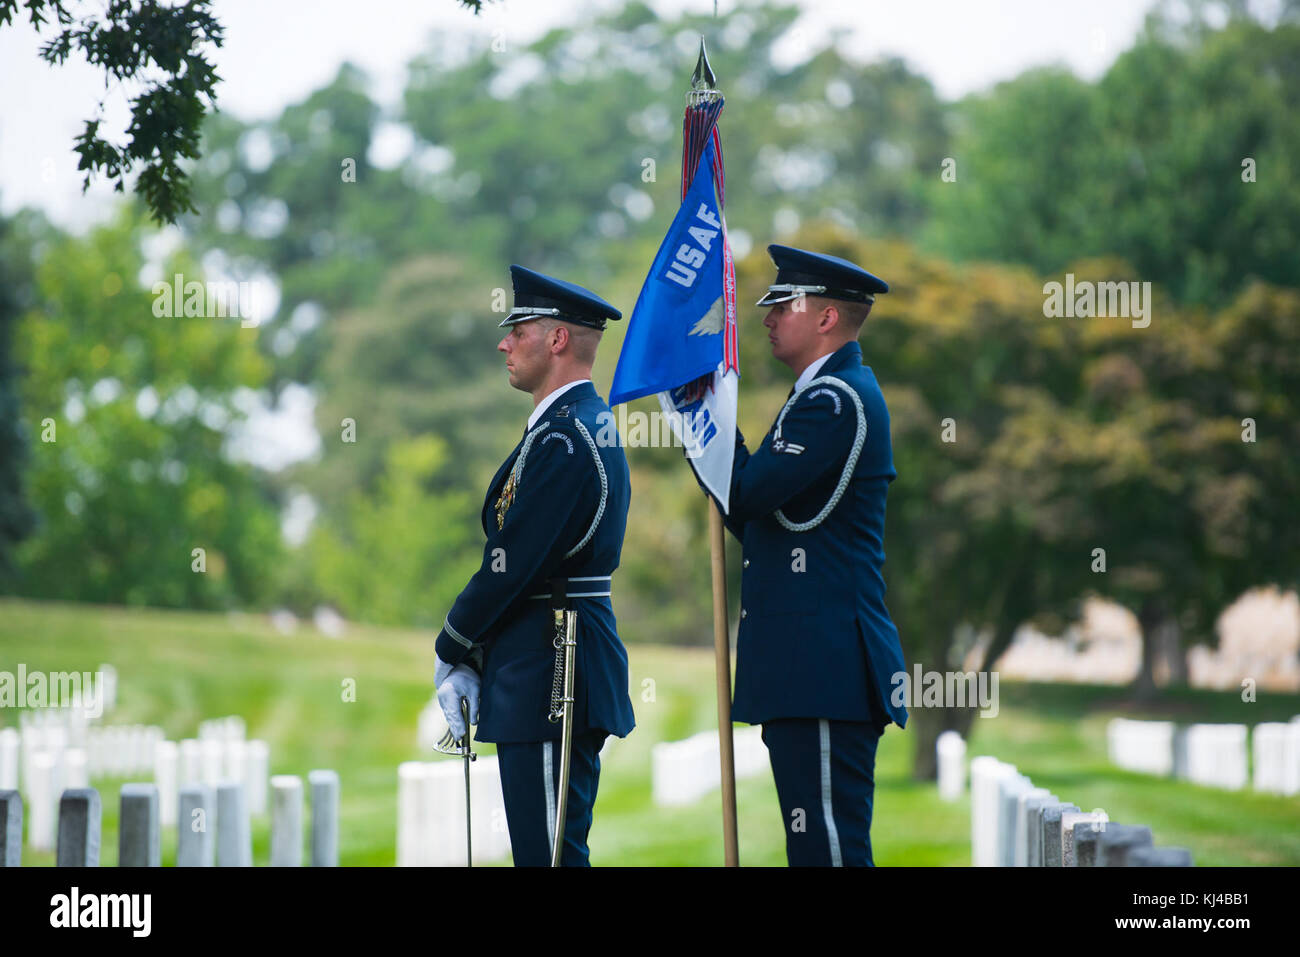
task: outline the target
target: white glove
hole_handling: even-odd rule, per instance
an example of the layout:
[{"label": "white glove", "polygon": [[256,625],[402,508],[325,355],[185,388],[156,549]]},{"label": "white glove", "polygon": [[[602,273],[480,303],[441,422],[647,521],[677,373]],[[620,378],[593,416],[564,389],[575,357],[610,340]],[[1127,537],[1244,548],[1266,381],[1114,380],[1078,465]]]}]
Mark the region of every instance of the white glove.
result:
[{"label": "white glove", "polygon": [[462,697],[468,699],[469,720],[471,725],[477,725],[478,719],[481,678],[472,669],[465,665],[459,665],[451,668],[445,679],[437,687],[437,697],[452,733],[457,738],[465,738],[468,731],[461,713],[460,702]]},{"label": "white glove", "polygon": [[434,678],[435,690],[439,689],[450,674],[454,666],[443,661],[435,651],[435,674]]}]

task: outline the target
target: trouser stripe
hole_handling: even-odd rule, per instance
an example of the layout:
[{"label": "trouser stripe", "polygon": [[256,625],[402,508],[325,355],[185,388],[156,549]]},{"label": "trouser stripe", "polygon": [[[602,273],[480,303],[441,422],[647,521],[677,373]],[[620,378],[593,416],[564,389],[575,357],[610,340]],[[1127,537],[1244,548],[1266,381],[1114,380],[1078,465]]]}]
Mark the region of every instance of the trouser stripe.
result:
[{"label": "trouser stripe", "polygon": [[833,814],[832,799],[830,741],[830,728],[828,719],[819,719],[822,807],[829,844],[832,866],[842,866],[840,844]]}]

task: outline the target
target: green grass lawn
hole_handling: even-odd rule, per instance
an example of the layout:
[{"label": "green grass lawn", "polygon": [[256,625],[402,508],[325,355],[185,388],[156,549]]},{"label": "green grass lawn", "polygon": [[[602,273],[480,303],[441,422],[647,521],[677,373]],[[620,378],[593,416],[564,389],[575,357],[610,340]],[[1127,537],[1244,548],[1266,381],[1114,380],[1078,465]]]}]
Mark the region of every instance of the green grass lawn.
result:
[{"label": "green grass lawn", "polygon": [[[333,767],[341,776],[341,862],[345,865],[392,865],[395,861],[397,764],[423,758],[416,745],[416,716],[431,695],[432,634],[352,625],[344,638],[330,639],[307,627],[282,636],[261,616],[205,614],[0,600],[0,671],[87,671],[109,662],[118,669],[118,705],[104,723],[158,724],[171,740],[196,736],[199,721],[233,713],[245,718],[249,736],[270,742],[272,773],[298,774]],[[1300,714],[1300,697],[1260,693],[1257,703],[1243,704],[1235,693],[1170,690],[1147,709],[1134,706],[1121,688],[1001,683],[999,716],[976,720],[969,755],[990,754],[1015,764],[1036,782],[1086,810],[1102,807],[1117,821],[1150,825],[1158,844],[1188,846],[1202,865],[1300,865],[1300,798],[1226,792],[1116,770],[1106,762],[1105,722],[1116,715],[1255,724]],[[710,865],[722,862],[720,802],[716,793],[687,808],[657,809],[650,801],[650,747],[714,725],[712,651],[638,645],[629,648],[637,730],[606,752],[591,842],[593,863],[607,865]],[[913,734],[891,726],[879,745],[873,847],[880,865],[969,865],[970,801],[940,802],[933,784],[910,779]],[[784,865],[781,815],[770,776],[738,782],[740,858],[745,865]],[[102,864],[116,865],[119,779],[94,779],[104,801]],[[262,865],[269,860],[269,822],[265,817],[253,820],[254,861]],[[176,836],[170,828],[163,836],[163,864],[174,863]],[[50,865],[54,855],[24,851],[24,864]],[[18,726],[17,711],[0,708],[0,726]],[[355,680],[356,702],[343,701],[344,680]]]}]

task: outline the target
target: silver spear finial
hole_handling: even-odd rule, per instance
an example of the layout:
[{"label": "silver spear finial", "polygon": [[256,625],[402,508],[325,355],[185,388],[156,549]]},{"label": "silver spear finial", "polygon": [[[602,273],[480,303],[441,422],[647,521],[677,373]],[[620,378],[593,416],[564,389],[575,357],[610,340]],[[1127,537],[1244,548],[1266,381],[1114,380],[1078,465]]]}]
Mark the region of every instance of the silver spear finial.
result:
[{"label": "silver spear finial", "polygon": [[708,61],[704,38],[701,37],[699,56],[691,82],[691,91],[716,90],[716,78]]}]

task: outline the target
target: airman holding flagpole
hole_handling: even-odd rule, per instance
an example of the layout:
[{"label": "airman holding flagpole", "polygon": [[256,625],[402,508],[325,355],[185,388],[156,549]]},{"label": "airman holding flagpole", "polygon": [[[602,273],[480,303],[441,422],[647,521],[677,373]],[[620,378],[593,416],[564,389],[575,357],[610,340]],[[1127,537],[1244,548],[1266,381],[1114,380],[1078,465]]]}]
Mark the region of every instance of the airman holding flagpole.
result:
[{"label": "airman holding flagpole", "polygon": [[742,586],[733,715],[736,720],[762,725],[784,820],[787,856],[790,865],[872,865],[871,833],[876,745],[888,724],[906,725],[907,711],[891,702],[891,679],[905,669],[899,637],[886,606],[883,573],[886,492],[895,476],[887,406],[872,370],[863,364],[858,335],[877,295],[888,292],[888,284],[856,265],[834,257],[774,244],[768,247],[778,275],[758,305],[771,307],[763,320],[774,356],[797,376],[788,399],[760,444],[751,450],[738,429],[726,525],[743,544]]}]

